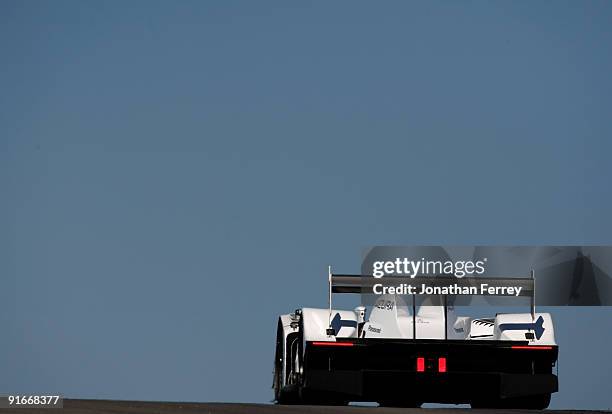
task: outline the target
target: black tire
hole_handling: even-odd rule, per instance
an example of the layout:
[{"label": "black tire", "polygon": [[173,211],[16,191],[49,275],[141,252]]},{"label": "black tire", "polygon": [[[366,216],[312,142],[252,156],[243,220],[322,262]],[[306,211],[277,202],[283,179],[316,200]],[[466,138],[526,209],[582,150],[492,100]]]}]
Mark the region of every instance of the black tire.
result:
[{"label": "black tire", "polygon": [[483,399],[472,401],[470,405],[473,408],[496,408],[519,409],[523,409],[544,410],[549,406],[551,398],[551,393],[544,394],[502,399]]},{"label": "black tire", "polygon": [[289,385],[279,389],[275,389],[275,399],[277,404],[284,405],[292,405],[299,404],[300,400],[298,391],[297,386],[293,385]]},{"label": "black tire", "polygon": [[340,406],[347,405],[349,402],[341,395],[336,393],[323,391],[317,391],[309,389],[305,389],[300,387],[299,395],[300,403],[308,405],[319,405]]},{"label": "black tire", "polygon": [[506,399],[506,401],[503,401],[503,408],[515,408],[528,409],[541,410],[545,409],[549,406],[551,398],[551,394],[544,394],[540,395],[536,395]]}]

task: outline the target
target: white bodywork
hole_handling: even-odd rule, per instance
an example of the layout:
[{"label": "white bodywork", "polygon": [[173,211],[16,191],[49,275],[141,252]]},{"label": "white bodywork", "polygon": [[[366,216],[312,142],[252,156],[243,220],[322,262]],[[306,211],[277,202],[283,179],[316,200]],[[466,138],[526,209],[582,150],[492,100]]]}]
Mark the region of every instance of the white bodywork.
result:
[{"label": "white bodywork", "polygon": [[[528,340],[530,344],[545,345],[556,345],[552,318],[549,313],[536,313],[535,318],[529,313],[499,314],[489,318],[474,318],[457,316],[454,307],[447,307],[445,316],[444,306],[429,306],[425,304],[416,307],[416,318],[412,317],[412,304],[407,304],[401,296],[390,295],[382,297],[372,309],[368,319],[364,324],[360,336],[365,338],[414,339],[413,319],[416,323],[416,339],[508,340],[523,341]],[[326,334],[326,329],[330,324],[329,320],[330,316],[328,309],[302,308],[303,341],[334,341],[338,338],[354,338],[359,335],[358,324],[360,317],[359,310],[351,311],[332,309],[331,316],[331,326],[337,331],[335,336]],[[288,329],[285,335],[296,330],[290,327],[290,315],[284,315],[280,318]]]},{"label": "white bodywork", "polygon": [[[308,341],[328,341],[329,337],[325,334],[329,324],[329,309],[303,308],[302,313],[304,321],[303,329],[304,333],[304,339]],[[357,337],[357,320],[358,316],[355,311],[333,310],[332,315],[332,326],[336,327],[336,337],[341,338]]]}]

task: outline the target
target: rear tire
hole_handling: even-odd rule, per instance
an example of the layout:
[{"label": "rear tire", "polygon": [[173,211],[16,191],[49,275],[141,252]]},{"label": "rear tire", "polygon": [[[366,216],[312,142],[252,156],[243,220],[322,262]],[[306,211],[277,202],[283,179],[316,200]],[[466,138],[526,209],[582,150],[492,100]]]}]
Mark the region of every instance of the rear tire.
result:
[{"label": "rear tire", "polygon": [[300,403],[308,405],[321,405],[340,406],[347,405],[350,401],[345,400],[342,395],[336,393],[323,391],[317,391],[309,389],[305,389],[300,387],[299,395]]},{"label": "rear tire", "polygon": [[300,402],[299,394],[296,385],[288,385],[279,390],[275,388],[275,397],[277,404],[284,405],[292,405],[299,404]]},{"label": "rear tire", "polygon": [[546,394],[534,395],[502,399],[496,398],[497,399],[476,400],[471,402],[471,408],[502,408],[544,410],[549,406],[551,398],[551,393]]}]

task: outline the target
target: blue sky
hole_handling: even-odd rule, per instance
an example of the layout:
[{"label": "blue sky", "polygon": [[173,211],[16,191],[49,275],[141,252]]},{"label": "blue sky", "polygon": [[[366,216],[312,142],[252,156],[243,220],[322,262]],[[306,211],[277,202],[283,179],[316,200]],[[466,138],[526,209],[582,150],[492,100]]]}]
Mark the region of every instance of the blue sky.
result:
[{"label": "blue sky", "polygon": [[[210,401],[269,401],[276,315],[301,306],[324,306],[327,264],[347,272],[359,272],[362,248],[378,244],[610,244],[612,96],[612,4],[608,2],[312,2],[181,2],[5,1],[0,4],[0,263],[4,284],[0,297],[4,334],[0,346],[0,391],[58,391],[72,397]],[[609,308],[557,310],[557,336],[561,346],[561,392],[553,398],[553,408],[610,408],[610,362],[607,357],[611,343]]]}]

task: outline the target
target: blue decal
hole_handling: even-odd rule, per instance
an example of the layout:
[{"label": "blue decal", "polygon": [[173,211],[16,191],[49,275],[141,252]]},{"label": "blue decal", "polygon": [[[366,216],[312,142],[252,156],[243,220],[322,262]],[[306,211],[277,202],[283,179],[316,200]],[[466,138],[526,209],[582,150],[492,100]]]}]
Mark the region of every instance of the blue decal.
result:
[{"label": "blue decal", "polygon": [[331,322],[331,326],[337,334],[340,331],[341,327],[351,327],[355,328],[357,327],[357,323],[356,321],[348,320],[342,320],[340,314],[338,313],[337,312]]},{"label": "blue decal", "polygon": [[499,325],[500,331],[511,330],[533,330],[535,333],[536,339],[540,339],[545,330],[543,326],[544,320],[542,316],[538,316],[540,317],[533,323],[506,323]]}]

